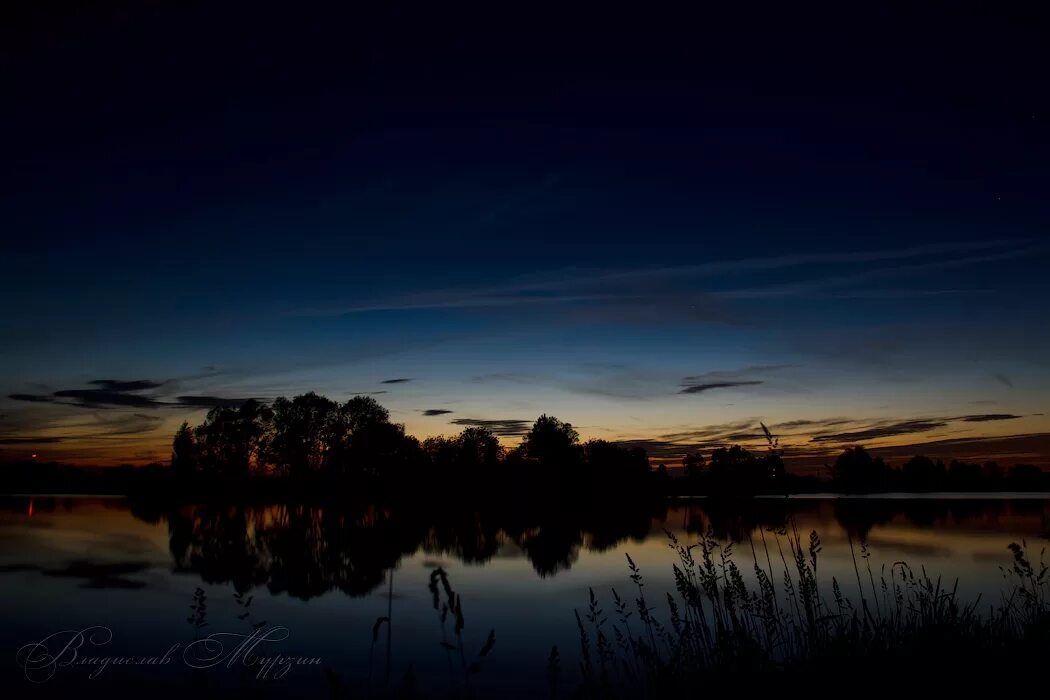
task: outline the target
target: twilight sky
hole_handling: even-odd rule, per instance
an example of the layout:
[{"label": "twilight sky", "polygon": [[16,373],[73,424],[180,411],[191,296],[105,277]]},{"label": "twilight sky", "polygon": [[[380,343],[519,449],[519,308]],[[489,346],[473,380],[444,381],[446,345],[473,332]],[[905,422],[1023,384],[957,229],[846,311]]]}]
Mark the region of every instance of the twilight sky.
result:
[{"label": "twilight sky", "polygon": [[149,9],[129,8],[11,15],[0,34],[2,275],[0,285],[0,456],[105,464],[166,459],[177,423],[198,420],[216,400],[318,391],[336,399],[371,392],[418,437],[487,424],[512,443],[541,411],[573,422],[584,437],[639,441],[659,460],[732,442],[759,444],[758,420],[771,425],[798,464],[819,464],[844,445],[862,443],[896,457],[913,453],[1050,463],[1049,360],[1050,91],[1045,89],[1050,37],[1032,17],[965,13],[850,16],[651,17],[376,14],[279,15],[251,9]]}]

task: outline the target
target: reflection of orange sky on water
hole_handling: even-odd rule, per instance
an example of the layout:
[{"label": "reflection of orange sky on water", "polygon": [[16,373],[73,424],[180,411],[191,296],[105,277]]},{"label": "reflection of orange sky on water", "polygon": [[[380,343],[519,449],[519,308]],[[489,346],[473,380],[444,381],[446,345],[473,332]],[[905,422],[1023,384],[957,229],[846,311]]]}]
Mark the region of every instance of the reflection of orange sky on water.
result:
[{"label": "reflection of orange sky on water", "polygon": [[4,544],[0,549],[0,558],[8,562],[26,557],[51,565],[63,564],[69,561],[90,560],[100,557],[126,559],[130,556],[139,557],[151,563],[169,565],[171,558],[167,556],[168,536],[167,529],[143,522],[130,514],[123,498],[102,498],[40,497],[31,498],[32,510],[26,505],[17,513],[0,510],[0,531]]}]

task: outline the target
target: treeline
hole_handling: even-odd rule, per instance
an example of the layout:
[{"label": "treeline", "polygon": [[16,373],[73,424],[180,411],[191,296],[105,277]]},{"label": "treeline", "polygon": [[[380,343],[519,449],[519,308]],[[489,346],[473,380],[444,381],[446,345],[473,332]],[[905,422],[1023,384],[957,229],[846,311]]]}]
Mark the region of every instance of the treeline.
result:
[{"label": "treeline", "polygon": [[453,437],[432,437],[421,441],[405,432],[403,425],[391,421],[388,411],[371,397],[354,397],[341,404],[312,392],[289,399],[281,397],[269,405],[251,400],[237,407],[214,407],[199,426],[182,425],[174,437],[171,474],[178,486],[236,485],[265,480],[301,490],[353,489],[371,496],[409,491],[464,495],[512,490],[533,495],[599,493],[637,494],[639,489],[648,491],[655,481],[645,450],[599,440],[582,442],[572,425],[542,414],[516,447],[505,450],[494,433],[483,427],[469,427]]},{"label": "treeline", "polygon": [[154,463],[142,466],[128,464],[109,467],[86,467],[54,462],[42,462],[34,460],[20,460],[0,464],[0,493],[11,494],[69,494],[122,495],[163,491],[171,482],[169,465]]},{"label": "treeline", "polygon": [[421,441],[407,433],[374,398],[358,396],[340,404],[312,392],[289,399],[281,397],[269,404],[250,400],[238,406],[215,406],[198,426],[182,425],[173,439],[171,464],[87,470],[66,465],[25,462],[6,465],[0,473],[0,493],[134,493],[179,498],[206,496],[269,499],[291,497],[380,501],[396,494],[464,499],[476,496],[510,495],[537,503],[584,496],[636,498],[640,496],[746,496],[821,492],[862,493],[955,491],[1050,491],[1050,476],[1035,465],[1018,464],[1006,469],[995,463],[942,462],[918,455],[896,468],[858,446],[844,450],[821,478],[788,473],[777,438],[762,426],[768,445],[758,454],[736,445],[684,456],[677,479],[663,463],[653,470],[645,450],[602,440],[582,442],[572,425],[545,414],[539,417],[514,448],[505,448],[493,432],[483,427],[468,427],[455,436],[430,437]]},{"label": "treeline", "polygon": [[1050,475],[1037,466],[1029,464],[1015,464],[1007,470],[993,460],[982,464],[953,460],[949,464],[920,455],[914,456],[897,468],[892,467],[881,458],[870,454],[865,448],[859,446],[846,449],[836,460],[831,469],[833,481],[840,491],[847,493],[888,492],[896,491],[915,492],[956,491],[966,492],[1015,490],[1019,491],[1050,490]]},{"label": "treeline", "polygon": [[1017,464],[1007,469],[995,462],[975,463],[953,460],[949,464],[920,455],[914,456],[898,467],[893,467],[880,457],[874,456],[862,446],[847,447],[826,470],[828,478],[802,477],[787,473],[773,437],[767,434],[770,444],[768,452],[757,455],[739,446],[714,449],[707,460],[697,452],[682,459],[683,478],[674,485],[675,493],[696,495],[807,493],[832,491],[839,493],[885,493],[894,492],[925,493],[942,491],[975,492],[1027,491],[1050,490],[1050,475],[1033,464]]},{"label": "treeline", "polygon": [[[767,432],[769,448],[764,454],[757,455],[740,446],[713,449],[707,459],[699,452],[688,454],[682,459],[683,477],[675,481],[675,491],[684,495],[749,495],[786,493],[810,490],[817,485],[817,480],[788,474],[774,437]],[[664,473],[666,469],[662,464],[657,470]]]}]

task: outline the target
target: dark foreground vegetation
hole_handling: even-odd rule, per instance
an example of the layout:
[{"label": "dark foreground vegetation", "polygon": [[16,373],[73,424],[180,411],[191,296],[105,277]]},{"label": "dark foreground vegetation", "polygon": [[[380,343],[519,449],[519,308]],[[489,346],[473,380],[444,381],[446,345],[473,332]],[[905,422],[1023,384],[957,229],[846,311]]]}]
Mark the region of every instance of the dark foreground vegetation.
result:
[{"label": "dark foreground vegetation", "polygon": [[391,422],[388,411],[371,397],[355,397],[341,404],[313,392],[267,404],[250,400],[238,406],[217,406],[196,427],[184,423],[173,438],[171,464],[87,470],[62,465],[27,462],[7,465],[0,476],[0,490],[10,493],[99,493],[150,494],[169,499],[196,499],[207,497],[398,500],[439,495],[456,500],[510,493],[527,502],[543,503],[566,498],[668,495],[733,497],[834,491],[845,493],[1050,490],[1050,475],[1033,465],[1018,464],[1006,470],[995,463],[940,462],[918,455],[896,469],[859,446],[846,449],[827,469],[827,479],[788,474],[777,438],[764,427],[767,446],[758,455],[740,446],[716,447],[708,455],[688,454],[682,459],[681,476],[673,477],[664,463],[653,467],[644,449],[598,439],[582,442],[573,426],[547,414],[539,417],[514,448],[504,448],[496,434],[484,427],[468,427],[456,436],[418,439],[406,433],[403,425]]},{"label": "dark foreground vegetation", "polygon": [[[849,581],[819,575],[821,540],[815,531],[804,538],[790,523],[783,528],[748,537],[742,552],[706,533],[695,543],[683,543],[667,532],[678,560],[673,566],[677,594],[646,591],[643,573],[627,555],[630,583],[626,596],[612,590],[607,598],[591,590],[587,608],[575,614],[580,638],[582,697],[658,697],[720,687],[754,690],[793,687],[861,692],[869,680],[883,691],[905,683],[910,693],[922,687],[959,690],[991,678],[1009,678],[1014,691],[1042,687],[1041,672],[1050,649],[1050,578],[1041,550],[1034,562],[1026,544],[1010,543],[1011,567],[1000,567],[1005,584],[998,600],[961,600],[957,581],[948,582],[903,562],[873,567],[866,544],[850,542],[854,568]],[[554,648],[551,663],[560,655]]]}]

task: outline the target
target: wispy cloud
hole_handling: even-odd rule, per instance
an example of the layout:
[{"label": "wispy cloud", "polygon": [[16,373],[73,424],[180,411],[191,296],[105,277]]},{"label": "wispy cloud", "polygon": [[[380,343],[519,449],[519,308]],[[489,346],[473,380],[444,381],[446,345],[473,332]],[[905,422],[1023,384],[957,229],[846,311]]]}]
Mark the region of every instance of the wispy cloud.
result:
[{"label": "wispy cloud", "polygon": [[[502,307],[547,304],[611,303],[634,302],[667,296],[669,288],[677,294],[695,294],[694,302],[700,302],[704,296],[739,299],[798,294],[865,280],[879,280],[894,272],[914,272],[975,264],[1025,255],[1021,245],[1026,241],[992,240],[988,241],[946,243],[882,250],[801,254],[717,261],[685,265],[644,267],[633,269],[594,269],[566,268],[520,277],[504,284],[483,286],[436,289],[410,294],[318,308],[301,308],[291,314],[310,316],[333,316],[382,311]],[[811,275],[802,281],[727,289],[723,286],[705,289],[695,286],[701,281],[740,273],[916,260],[934,258],[928,261],[904,265],[887,265],[855,271],[847,275]],[[965,255],[981,251],[991,251],[984,255]],[[898,288],[894,293],[900,295],[905,290]],[[876,295],[878,290],[867,290]]]},{"label": "wispy cloud", "polygon": [[453,425],[468,427],[478,427],[485,428],[500,436],[518,436],[523,435],[528,432],[532,425],[532,421],[519,419],[490,419],[460,418],[449,421]]},{"label": "wispy cloud", "polygon": [[78,449],[90,443],[118,443],[127,444],[156,433],[164,424],[164,417],[144,413],[117,411],[99,411],[94,413],[77,413],[76,417],[55,415],[43,417],[37,416],[35,420],[30,417],[11,426],[0,429],[0,445],[10,446],[23,445],[56,445],[61,444],[76,445]]},{"label": "wispy cloud", "polygon": [[753,386],[765,384],[767,380],[756,378],[778,372],[793,366],[788,364],[779,364],[775,365],[756,365],[733,370],[725,370],[713,371],[698,375],[687,376],[682,379],[679,394],[697,394],[714,390]]},{"label": "wispy cloud", "polygon": [[701,426],[677,430],[661,435],[659,439],[672,443],[684,443],[692,445],[723,445],[735,435],[748,434],[758,434],[759,426],[759,420],[755,418],[744,419],[744,420],[727,423]]},{"label": "wispy cloud", "polygon": [[422,415],[430,417],[444,415],[453,413],[453,411],[444,409],[427,409],[422,411]]},{"label": "wispy cloud", "polygon": [[0,445],[25,445],[48,444],[54,444],[62,442],[65,438],[56,436],[43,436],[41,437],[0,437]]},{"label": "wispy cloud", "polygon": [[53,397],[60,399],[70,399],[86,407],[118,406],[144,408],[158,407],[164,404],[149,397],[137,394],[101,389],[70,389],[53,392]]},{"label": "wispy cloud", "polygon": [[885,425],[874,426],[860,430],[832,433],[824,433],[811,437],[811,442],[831,442],[840,443],[857,442],[901,435],[927,432],[948,426],[948,422],[933,420],[908,420]]},{"label": "wispy cloud", "polygon": [[49,403],[54,401],[54,397],[50,395],[29,394],[23,393],[14,393],[8,395],[8,398],[17,401],[39,403]]},{"label": "wispy cloud", "polygon": [[385,385],[405,383],[408,382],[413,381],[412,378],[392,378],[394,379],[389,379],[381,381],[380,383]]},{"label": "wispy cloud", "polygon": [[[851,285],[873,280],[884,281],[888,276],[930,271],[965,266],[983,264],[1016,258],[1028,253],[1029,249],[1014,248],[1000,252],[985,255],[938,259],[933,261],[920,263],[878,267],[873,269],[855,270],[847,274],[818,277],[812,279],[780,284],[760,285],[712,292],[713,297],[727,299],[759,299],[798,296],[821,292],[832,288]],[[901,295],[902,289],[893,289],[896,299]],[[876,292],[881,290],[861,290],[869,292]]]},{"label": "wispy cloud", "polygon": [[1050,459],[1050,433],[1032,433],[1016,435],[964,437],[942,439],[904,445],[897,445],[871,448],[873,453],[888,458],[907,458],[916,454],[924,454],[933,458],[966,460],[982,462],[988,460],[997,460],[1004,464],[1021,461],[1046,465]]},{"label": "wispy cloud", "polygon": [[769,426],[772,429],[779,429],[810,428],[818,426],[823,427],[852,423],[852,419],[844,418],[832,418],[830,419],[802,419],[776,423]]},{"label": "wispy cloud", "polygon": [[49,403],[88,409],[130,408],[149,409],[169,407],[209,408],[217,406],[241,405],[247,398],[200,395],[181,395],[176,397],[174,401],[164,400],[153,394],[141,393],[148,390],[160,388],[173,382],[168,381],[136,380],[130,381],[106,379],[89,381],[91,385],[105,388],[71,389],[62,389],[49,394],[39,394],[17,393],[9,394],[8,398],[17,401],[33,403]]},{"label": "wispy cloud", "polygon": [[176,397],[177,404],[167,403],[163,405],[176,406],[200,408],[226,407],[239,406],[250,400],[261,400],[257,398],[245,397],[238,398],[230,397],[186,395]]}]

